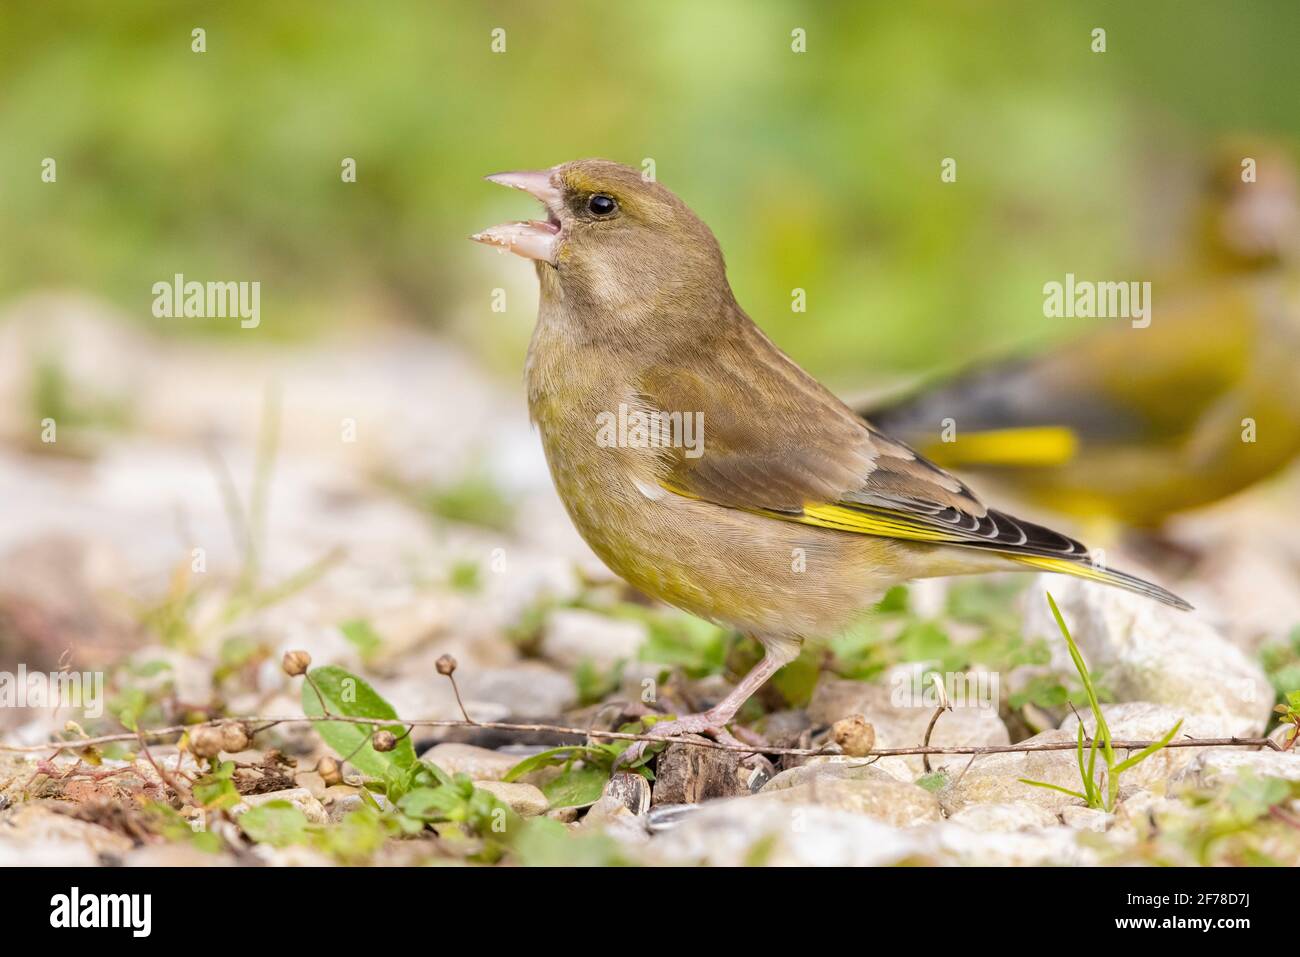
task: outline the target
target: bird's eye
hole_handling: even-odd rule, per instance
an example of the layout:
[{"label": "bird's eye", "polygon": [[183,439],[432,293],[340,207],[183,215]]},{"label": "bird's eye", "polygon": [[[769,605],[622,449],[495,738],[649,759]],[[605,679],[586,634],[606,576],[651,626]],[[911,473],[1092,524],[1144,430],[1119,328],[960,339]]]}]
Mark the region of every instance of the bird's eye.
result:
[{"label": "bird's eye", "polygon": [[610,196],[603,194],[594,194],[589,198],[587,206],[590,212],[598,216],[607,216],[613,213],[617,207],[616,201]]}]

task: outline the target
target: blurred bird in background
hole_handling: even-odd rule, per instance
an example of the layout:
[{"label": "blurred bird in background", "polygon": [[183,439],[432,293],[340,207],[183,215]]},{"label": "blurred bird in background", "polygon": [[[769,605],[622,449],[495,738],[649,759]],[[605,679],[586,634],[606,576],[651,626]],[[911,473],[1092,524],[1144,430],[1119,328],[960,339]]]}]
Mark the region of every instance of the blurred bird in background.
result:
[{"label": "blurred bird in background", "polygon": [[1118,527],[1157,531],[1169,516],[1228,497],[1282,470],[1300,454],[1300,194],[1294,160],[1278,146],[1255,144],[1225,150],[1208,175],[1180,265],[1152,284],[1152,322],[1144,329],[1119,318],[1090,320],[1105,325],[1041,354],[978,366],[899,398],[858,407],[860,414],[944,467],[994,478],[1009,492],[1039,506],[1077,517],[1093,537],[1112,538]]}]

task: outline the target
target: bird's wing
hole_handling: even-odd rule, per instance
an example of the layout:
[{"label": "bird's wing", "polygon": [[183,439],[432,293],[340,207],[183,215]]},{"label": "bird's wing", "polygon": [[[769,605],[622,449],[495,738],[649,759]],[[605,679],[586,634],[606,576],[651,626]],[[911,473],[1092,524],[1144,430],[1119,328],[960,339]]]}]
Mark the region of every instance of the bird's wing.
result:
[{"label": "bird's wing", "polygon": [[[1249,373],[1248,349],[1253,335],[1248,290],[1230,286],[1175,302],[1147,329],[1133,330],[1127,322],[1114,322],[1044,353],[977,365],[943,382],[929,384],[908,395],[860,408],[860,414],[893,434],[903,436],[946,466],[1062,466],[1090,449],[1120,445],[1139,446],[1152,452],[1188,441],[1221,396]],[[953,419],[957,441],[943,444],[937,441],[943,422]]]},{"label": "bird's wing", "polygon": [[753,326],[753,333],[699,354],[691,364],[656,365],[643,371],[632,398],[641,411],[697,417],[702,441],[696,449],[683,444],[660,446],[659,481],[669,492],[787,521],[857,534],[986,550],[1031,567],[1079,576],[1126,588],[1178,607],[1190,607],[1182,599],[1138,578],[1090,564],[1088,550],[1079,542],[1055,531],[985,507],[964,483],[904,445],[871,427],[781,353]]},{"label": "bird's wing", "polygon": [[637,384],[638,403],[644,410],[700,416],[702,441],[698,456],[681,447],[661,448],[661,484],[673,493],[786,520],[848,532],[1080,561],[1089,556],[1083,544],[1051,530],[986,507],[964,483],[903,444],[872,428],[779,352],[779,362],[694,363],[694,368],[661,365],[648,369]]},{"label": "bird's wing", "polygon": [[[1006,465],[1059,465],[1071,461],[1085,443],[1141,440],[1148,430],[1124,404],[1107,399],[1099,388],[1075,384],[1068,368],[1064,376],[1050,367],[1050,361],[1018,358],[973,367],[945,381],[927,383],[909,393],[860,407],[859,414],[876,425],[904,437],[949,467],[985,464]],[[955,428],[956,442],[941,443],[940,435],[948,422]]]}]

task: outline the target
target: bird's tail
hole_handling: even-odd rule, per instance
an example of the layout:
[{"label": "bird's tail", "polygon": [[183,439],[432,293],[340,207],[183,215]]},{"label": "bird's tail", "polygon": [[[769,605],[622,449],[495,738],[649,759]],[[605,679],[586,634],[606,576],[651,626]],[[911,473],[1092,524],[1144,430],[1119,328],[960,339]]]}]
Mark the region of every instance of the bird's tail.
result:
[{"label": "bird's tail", "polygon": [[1100,567],[1085,561],[1004,552],[1005,557],[1016,562],[1045,571],[1070,575],[1106,584],[1148,597],[1182,610],[1191,610],[1193,606],[1185,600],[1161,587],[1130,574]]}]

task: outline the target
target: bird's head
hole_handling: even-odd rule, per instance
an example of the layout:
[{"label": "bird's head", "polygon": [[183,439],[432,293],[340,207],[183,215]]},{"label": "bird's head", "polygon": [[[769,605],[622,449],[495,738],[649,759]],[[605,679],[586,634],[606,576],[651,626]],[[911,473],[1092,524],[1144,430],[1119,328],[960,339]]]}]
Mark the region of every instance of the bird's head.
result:
[{"label": "bird's head", "polygon": [[1295,161],[1280,145],[1257,140],[1236,142],[1225,146],[1210,168],[1204,202],[1204,216],[1210,247],[1238,267],[1269,266],[1281,260],[1293,260],[1300,245],[1300,188]]},{"label": "bird's head", "polygon": [[606,160],[590,159],[567,163],[544,170],[500,173],[486,177],[489,181],[528,192],[545,207],[546,219],[501,224],[474,235],[472,239],[535,260],[544,295],[607,312],[645,311],[676,301],[695,308],[705,304],[693,301],[727,289],[722,254],[711,232],[676,195],[632,168]]}]

